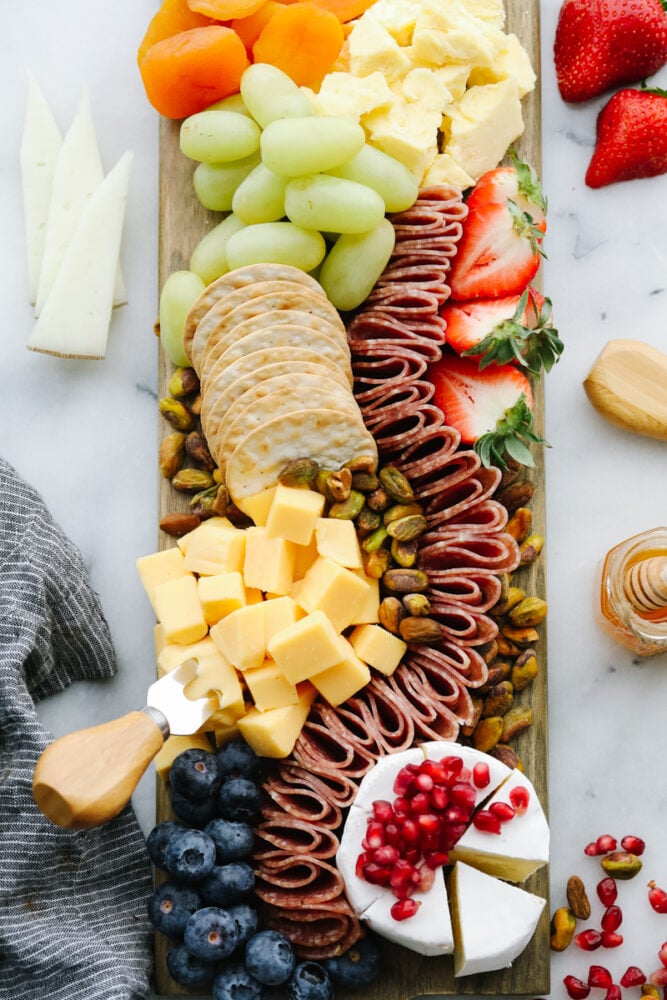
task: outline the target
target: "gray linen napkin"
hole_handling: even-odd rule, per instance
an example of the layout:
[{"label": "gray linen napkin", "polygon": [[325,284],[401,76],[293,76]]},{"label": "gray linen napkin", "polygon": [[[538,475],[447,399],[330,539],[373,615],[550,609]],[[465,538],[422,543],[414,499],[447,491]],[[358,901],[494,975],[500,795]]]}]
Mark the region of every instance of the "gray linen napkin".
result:
[{"label": "gray linen napkin", "polygon": [[39,495],[0,458],[0,1000],[116,1000],[147,995],[151,960],[151,933],[145,906],[151,887],[150,868],[143,837],[130,806],[114,822],[93,831],[65,831],[54,825],[39,812],[32,799],[31,782],[36,760],[51,738],[38,720],[33,702],[66,688],[72,681],[109,679],[117,670],[107,624],[78,551],[53,521]]}]

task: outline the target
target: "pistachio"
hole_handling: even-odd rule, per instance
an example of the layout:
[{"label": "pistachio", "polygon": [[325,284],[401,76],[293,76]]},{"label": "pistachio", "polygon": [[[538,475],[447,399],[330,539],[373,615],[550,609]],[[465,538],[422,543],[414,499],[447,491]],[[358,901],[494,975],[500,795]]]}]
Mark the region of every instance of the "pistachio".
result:
[{"label": "pistachio", "polygon": [[379,474],[380,483],[390,497],[398,503],[405,503],[410,502],[414,499],[414,495],[411,485],[405,476],[394,466],[389,465],[380,469]]},{"label": "pistachio", "polygon": [[506,508],[510,516],[520,507],[525,506],[529,503],[533,496],[535,487],[529,480],[522,480],[513,482],[503,488],[496,493],[494,498]]},{"label": "pistachio", "polygon": [[492,608],[491,613],[494,617],[498,617],[505,613],[509,591],[511,584],[511,575],[507,573],[504,573],[499,576],[499,580],[501,588],[498,599]]},{"label": "pistachio", "polygon": [[225,476],[224,472],[220,469],[216,467],[212,472],[212,476],[215,482],[219,484],[225,484]]},{"label": "pistachio", "polygon": [[539,534],[533,534],[528,536],[520,546],[520,561],[521,565],[526,565],[532,563],[542,551],[544,540],[543,536]]},{"label": "pistachio", "polygon": [[573,875],[567,880],[566,892],[568,905],[574,916],[580,920],[588,920],[591,914],[591,908],[584,884],[581,878],[577,875]]},{"label": "pistachio", "polygon": [[521,627],[529,626],[530,627],[536,626],[542,623],[546,617],[548,608],[547,603],[543,600],[537,597],[526,597],[511,609],[509,613],[509,618],[513,625]]},{"label": "pistachio", "polygon": [[398,520],[411,515],[423,515],[423,509],[418,503],[407,503],[405,504],[395,504],[389,507],[383,514],[383,522],[387,525],[391,522]]},{"label": "pistachio", "polygon": [[379,487],[367,496],[367,503],[371,510],[381,513],[385,511],[389,505],[390,502],[389,497],[383,487]]},{"label": "pistachio", "polygon": [[171,479],[179,470],[183,464],[185,456],[185,445],[186,435],[179,431],[175,431],[165,436],[160,443],[158,459],[160,472],[164,478]]},{"label": "pistachio", "polygon": [[388,536],[386,528],[382,525],[364,538],[361,544],[362,550],[367,553],[375,552],[383,546]]},{"label": "pistachio", "polygon": [[379,478],[373,473],[362,471],[357,471],[352,473],[352,488],[365,493],[370,493],[377,489],[379,485]]},{"label": "pistachio", "polygon": [[364,505],[365,499],[364,494],[358,491],[350,490],[349,494],[345,500],[333,503],[329,509],[328,516],[333,518],[353,520],[357,517]]},{"label": "pistachio", "polygon": [[490,754],[511,769],[517,769],[523,772],[524,768],[515,750],[508,745],[498,743],[490,752]]},{"label": "pistachio", "polygon": [[390,552],[385,548],[380,548],[369,553],[363,553],[362,558],[365,574],[374,579],[381,579],[390,566]]},{"label": "pistachio", "polygon": [[165,418],[176,430],[181,431],[188,432],[194,428],[195,420],[193,413],[184,403],[177,399],[172,397],[164,397],[159,400],[158,405],[159,411]]},{"label": "pistachio", "polygon": [[525,597],[525,591],[518,587],[514,586],[509,586],[505,595],[504,601],[496,603],[492,610],[493,617],[500,617],[508,613],[514,607],[522,601]]},{"label": "pistachio", "polygon": [[319,470],[319,465],[315,460],[308,458],[301,458],[290,461],[282,470],[278,477],[279,483],[286,487],[299,488],[306,488],[311,486],[316,478]]},{"label": "pistachio", "polygon": [[379,603],[378,613],[379,623],[390,632],[394,634],[398,634],[399,626],[401,621],[405,616],[406,612],[400,600],[394,597],[386,597]]},{"label": "pistachio", "polygon": [[638,874],[642,867],[642,862],[640,858],[632,853],[620,851],[616,851],[604,856],[601,860],[601,865],[606,874],[616,879],[625,880],[629,880]]},{"label": "pistachio", "polygon": [[501,628],[503,636],[520,649],[525,648],[536,643],[539,639],[539,634],[534,627],[521,627],[512,625],[509,623],[504,623]]},{"label": "pistachio", "polygon": [[511,707],[513,702],[513,686],[510,681],[504,680],[495,685],[488,693],[485,699],[484,707],[482,713],[483,718],[491,716],[504,716]]},{"label": "pistachio", "polygon": [[421,592],[427,589],[428,585],[428,576],[423,570],[406,568],[399,569],[390,569],[382,576],[382,581],[386,589],[393,593],[403,593]]},{"label": "pistachio", "polygon": [[201,517],[191,513],[180,512],[178,513],[173,513],[163,516],[159,523],[159,528],[169,536],[179,538],[193,530],[201,523]]},{"label": "pistachio", "polygon": [[531,532],[532,528],[532,511],[527,507],[518,507],[509,519],[505,529],[519,544],[523,542]]},{"label": "pistachio", "polygon": [[328,478],[326,484],[326,497],[333,503],[340,503],[346,501],[350,495],[352,484],[352,472],[346,468],[342,468],[341,470],[332,472]]},{"label": "pistachio", "polygon": [[487,665],[491,665],[498,655],[498,646],[497,641],[493,639],[477,647],[477,651],[482,657]]},{"label": "pistachio", "polygon": [[569,907],[564,906],[557,909],[552,916],[550,926],[550,944],[551,950],[558,952],[562,952],[569,946],[573,939],[576,928],[576,919],[574,914]]},{"label": "pistachio", "polygon": [[373,474],[376,472],[377,462],[374,456],[370,455],[361,455],[345,463],[344,467],[349,469],[353,473],[359,472]]},{"label": "pistachio", "polygon": [[413,568],[417,560],[418,548],[418,544],[417,540],[405,541],[401,541],[397,539],[392,539],[390,549],[392,557],[397,565],[404,568]]},{"label": "pistachio", "polygon": [[413,616],[420,617],[429,616],[431,609],[430,601],[423,593],[405,594],[402,600],[403,605],[408,613]]},{"label": "pistachio", "polygon": [[203,518],[214,516],[226,516],[229,505],[229,495],[226,486],[222,484],[214,484],[213,486],[198,493],[192,498],[189,505],[192,512],[197,514]]},{"label": "pistachio", "polygon": [[640,993],[641,997],[648,997],[652,1000],[662,1000],[662,994],[660,990],[649,982],[642,984]]},{"label": "pistachio", "polygon": [[198,493],[209,488],[214,485],[213,479],[210,473],[205,470],[187,468],[179,470],[171,481],[174,488],[182,492],[194,493]]},{"label": "pistachio", "polygon": [[401,637],[405,642],[417,644],[432,644],[440,641],[442,637],[442,630],[440,625],[433,619],[426,617],[416,617],[410,616],[403,619],[399,625],[399,632]]},{"label": "pistachio", "polygon": [[511,677],[512,682],[516,691],[520,691],[527,687],[536,677],[539,671],[535,650],[528,648],[521,653],[512,666]]},{"label": "pistachio", "polygon": [[253,525],[252,519],[242,511],[232,502],[230,502],[226,511],[225,516],[235,527],[246,528]]},{"label": "pistachio", "polygon": [[170,395],[175,398],[179,398],[199,392],[200,386],[199,379],[195,371],[191,368],[177,368],[173,373],[168,383],[167,389]]},{"label": "pistachio", "polygon": [[334,470],[318,468],[314,479],[311,484],[316,490],[325,496],[327,495],[327,482],[333,471]]},{"label": "pistachio", "polygon": [[381,515],[371,510],[368,506],[364,505],[356,519],[356,528],[359,535],[365,536],[378,529],[382,523]]},{"label": "pistachio", "polygon": [[499,716],[492,717],[481,718],[474,731],[472,738],[474,747],[483,752],[489,752],[499,741],[503,731],[503,718]]},{"label": "pistachio", "polygon": [[507,637],[502,634],[498,634],[496,640],[498,648],[498,655],[505,657],[514,658],[520,654],[521,650],[519,646],[510,641]]},{"label": "pistachio", "polygon": [[388,522],[390,523],[385,522],[388,532],[391,537],[403,542],[410,541],[416,539],[426,530],[427,524],[424,515],[414,514]]},{"label": "pistachio", "polygon": [[185,440],[185,450],[191,462],[197,467],[205,470],[211,472],[216,468],[216,464],[210,453],[206,440],[198,431],[191,431],[187,436]]},{"label": "pistachio", "polygon": [[503,721],[502,734],[500,738],[500,742],[508,742],[526,729],[532,724],[533,718],[532,708],[524,705],[515,705],[510,708],[503,717]]},{"label": "pistachio", "polygon": [[203,399],[202,394],[198,393],[192,401],[190,408],[194,416],[198,416],[201,414]]},{"label": "pistachio", "polygon": [[475,695],[471,695],[472,711],[469,721],[461,726],[461,731],[462,735],[468,738],[472,736],[476,726],[480,719],[483,706],[483,700]]},{"label": "pistachio", "polygon": [[498,684],[509,679],[512,668],[511,662],[501,659],[497,659],[489,666],[486,684],[478,689],[482,694],[487,694]]}]

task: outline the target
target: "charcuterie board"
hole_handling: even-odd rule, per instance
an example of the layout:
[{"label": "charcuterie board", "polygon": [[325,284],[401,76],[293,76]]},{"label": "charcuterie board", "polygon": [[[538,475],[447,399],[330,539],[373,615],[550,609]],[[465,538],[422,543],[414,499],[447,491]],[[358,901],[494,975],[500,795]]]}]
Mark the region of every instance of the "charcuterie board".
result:
[{"label": "charcuterie board", "polygon": [[[385,972],[372,987],[363,989],[366,1000],[404,1000],[421,995],[464,994],[532,995],[549,993],[549,921],[547,905],[532,941],[509,970],[455,979],[450,958],[424,958],[400,947],[387,946]],[[159,288],[172,272],[188,268],[191,252],[218,218],[198,204],[192,185],[193,162],[182,155],[179,145],[179,123],[162,118],[160,128]],[[515,149],[541,173],[541,146],[539,80],[539,6],[537,1],[507,0],[507,29],[518,36],[530,56],[538,78],[537,89],[523,100],[525,131]],[[533,712],[533,724],[521,734],[519,753],[526,773],[535,786],[546,811],[547,801],[547,717],[546,632],[542,627],[537,650],[541,669],[530,687],[530,702]],[[538,453],[531,475],[535,488],[532,501],[533,531],[545,535],[545,480],[542,454]],[[156,935],[156,989],[159,995],[187,995],[189,991],[172,981],[164,962],[168,943],[162,935]],[[527,594],[545,597],[544,555],[518,571],[513,579]],[[186,503],[162,476],[159,481],[159,517],[186,509]],[[524,888],[548,899],[548,871],[545,867],[529,878]],[[163,397],[173,368],[163,351],[159,351],[158,394]],[[165,785],[157,781],[157,820],[173,818]],[[543,422],[543,390],[540,382],[534,386],[536,426],[540,434]],[[160,531],[159,547],[165,549],[175,542]],[[168,432],[168,425],[161,421],[160,436]],[[346,992],[336,989],[339,1000]]]}]

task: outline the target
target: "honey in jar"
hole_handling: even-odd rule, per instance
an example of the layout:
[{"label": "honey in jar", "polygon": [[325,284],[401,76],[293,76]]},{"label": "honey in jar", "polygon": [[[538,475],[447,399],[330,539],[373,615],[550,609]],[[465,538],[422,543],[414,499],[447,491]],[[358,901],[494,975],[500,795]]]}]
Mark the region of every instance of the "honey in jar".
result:
[{"label": "honey in jar", "polygon": [[661,527],[641,533],[623,541],[609,551],[602,564],[600,586],[599,623],[616,641],[639,655],[650,656],[667,651],[667,528]]}]

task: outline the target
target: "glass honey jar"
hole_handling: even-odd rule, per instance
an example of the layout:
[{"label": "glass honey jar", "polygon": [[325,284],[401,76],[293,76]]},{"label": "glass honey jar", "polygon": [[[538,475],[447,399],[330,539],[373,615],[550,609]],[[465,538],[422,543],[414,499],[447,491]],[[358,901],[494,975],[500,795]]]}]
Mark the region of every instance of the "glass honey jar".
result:
[{"label": "glass honey jar", "polygon": [[650,656],[667,651],[667,527],[659,527],[641,533],[621,542],[608,552],[601,566],[600,579],[600,598],[597,617],[600,624],[617,642],[641,656]]}]

